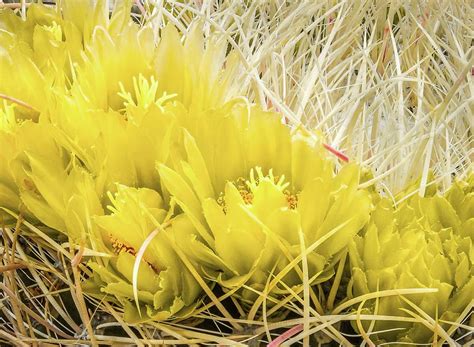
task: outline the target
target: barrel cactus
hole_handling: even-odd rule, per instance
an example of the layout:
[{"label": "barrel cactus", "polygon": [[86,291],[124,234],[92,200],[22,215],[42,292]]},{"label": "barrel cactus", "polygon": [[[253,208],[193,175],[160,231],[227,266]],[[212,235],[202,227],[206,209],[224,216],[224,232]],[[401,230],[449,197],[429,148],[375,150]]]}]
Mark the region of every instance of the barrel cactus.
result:
[{"label": "barrel cactus", "polygon": [[[403,298],[399,295],[378,298],[365,303],[364,310],[380,315],[393,316],[393,320],[385,321],[376,321],[371,331],[379,331],[400,328],[375,335],[374,342],[394,342],[427,343],[432,342],[436,321],[443,329],[449,329],[450,325],[446,321],[455,322],[471,301],[474,290],[473,244],[474,232],[473,188],[472,175],[468,181],[458,181],[443,195],[435,193],[436,189],[431,189],[424,198],[417,195],[409,197],[394,208],[390,201],[383,199],[379,202],[363,234],[356,236],[350,247],[350,253],[352,276],[348,291],[350,297],[391,289],[428,288],[437,289],[432,293],[407,295]],[[410,323],[399,320],[395,317],[419,317],[431,320],[428,327],[420,323]],[[366,331],[369,327],[371,322],[365,322],[362,326]]]}]

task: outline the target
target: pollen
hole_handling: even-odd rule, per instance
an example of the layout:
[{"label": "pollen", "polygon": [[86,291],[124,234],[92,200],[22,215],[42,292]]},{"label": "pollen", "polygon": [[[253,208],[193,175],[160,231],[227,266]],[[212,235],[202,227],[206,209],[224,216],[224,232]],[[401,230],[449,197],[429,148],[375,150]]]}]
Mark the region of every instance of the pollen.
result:
[{"label": "pollen", "polygon": [[115,238],[111,235],[109,235],[109,237],[112,243],[112,247],[114,251],[114,253],[118,255],[119,254],[122,252],[124,252],[128,253],[132,255],[135,255],[136,253],[135,249],[133,247],[125,245],[124,243],[119,240]]},{"label": "pollen", "polygon": [[[253,203],[254,195],[253,191],[256,189],[263,180],[270,180],[285,196],[287,203],[289,209],[296,209],[298,202],[298,196],[288,189],[289,183],[285,181],[285,175],[277,176],[273,175],[273,170],[269,171],[268,175],[264,175],[260,167],[257,167],[254,172],[253,168],[250,173],[250,180],[240,177],[231,182],[237,189],[242,198],[245,205],[250,205]],[[221,206],[224,213],[227,213],[227,208],[225,200],[225,195],[222,191],[216,201]]]},{"label": "pollen", "polygon": [[242,177],[239,177],[234,184],[238,190],[245,204],[249,205],[252,204],[253,198],[253,194],[249,188],[248,183],[247,185],[247,180]]},{"label": "pollen", "polygon": [[[248,185],[248,181],[244,178],[240,177],[233,181],[232,180],[232,184],[236,187],[240,194],[245,204],[248,205],[252,204],[253,198],[253,194],[250,189]],[[222,208],[224,213],[227,213],[227,208],[225,200],[225,195],[222,191],[216,201]]]},{"label": "pollen", "polygon": [[[115,254],[118,255],[123,252],[128,253],[134,256],[136,255],[136,252],[134,248],[130,246],[125,245],[125,244],[111,235],[109,233],[109,237],[112,243],[112,247]],[[160,272],[158,268],[157,268],[151,263],[143,259],[143,260],[154,272],[158,274]]]},{"label": "pollen", "polygon": [[224,194],[222,191],[217,199],[217,202],[221,207],[224,213],[227,213],[227,207],[226,207]]},{"label": "pollen", "polygon": [[297,208],[298,201],[298,197],[296,194],[292,194],[289,190],[285,190],[284,193],[286,197],[289,209],[293,209],[293,210]]}]

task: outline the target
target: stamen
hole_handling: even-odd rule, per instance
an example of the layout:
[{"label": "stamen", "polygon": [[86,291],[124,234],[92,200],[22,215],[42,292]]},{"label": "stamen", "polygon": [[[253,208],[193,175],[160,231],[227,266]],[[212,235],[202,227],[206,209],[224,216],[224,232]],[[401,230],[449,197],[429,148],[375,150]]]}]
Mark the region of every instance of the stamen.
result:
[{"label": "stamen", "polygon": [[[268,175],[264,176],[261,167],[256,167],[255,169],[251,168],[249,176],[249,180],[247,180],[242,177],[237,178],[236,180],[232,182],[237,189],[243,200],[246,205],[252,205],[254,196],[253,192],[263,180],[269,181],[273,183],[285,196],[288,204],[288,208],[293,209],[297,209],[298,198],[296,194],[292,194],[288,188],[291,184],[289,182],[285,182],[285,175],[278,176],[274,176],[272,168],[269,170]],[[225,195],[222,191],[216,201],[221,206],[224,213],[227,213],[227,208],[225,200]],[[255,179],[255,171],[258,177]]]},{"label": "stamen", "polygon": [[295,209],[297,208],[298,200],[298,196],[294,194],[290,194],[292,193],[288,190],[285,190],[284,193],[286,197],[289,209]]},{"label": "stamen", "polygon": [[109,235],[109,237],[112,243],[112,247],[114,251],[117,255],[121,253],[121,252],[125,252],[131,254],[131,255],[135,255],[136,253],[135,249],[133,247],[125,245],[124,243],[119,240],[115,238],[111,235]]},{"label": "stamen", "polygon": [[226,214],[227,212],[227,207],[226,207],[224,194],[222,191],[217,199],[217,203],[221,206],[224,213]]},{"label": "stamen", "polygon": [[[112,243],[112,247],[115,254],[118,255],[122,252],[125,252],[130,254],[134,256],[136,256],[136,250],[132,247],[125,244],[121,241],[109,234],[109,237]],[[142,259],[155,273],[159,273],[161,271],[158,269],[151,263],[142,258]]]}]

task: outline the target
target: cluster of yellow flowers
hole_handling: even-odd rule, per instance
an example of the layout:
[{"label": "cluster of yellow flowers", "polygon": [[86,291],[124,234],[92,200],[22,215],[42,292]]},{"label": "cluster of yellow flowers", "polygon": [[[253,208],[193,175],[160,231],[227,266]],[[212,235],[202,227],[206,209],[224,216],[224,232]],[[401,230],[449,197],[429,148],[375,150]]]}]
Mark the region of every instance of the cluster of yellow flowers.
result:
[{"label": "cluster of yellow flowers", "polygon": [[[350,163],[336,171],[333,157],[323,148],[320,137],[302,128],[291,128],[281,123],[279,115],[254,106],[234,94],[232,81],[238,71],[238,60],[222,41],[204,41],[198,27],[192,28],[184,41],[172,25],[165,27],[156,46],[152,30],[132,23],[128,6],[119,7],[110,15],[101,4],[93,7],[86,1],[64,1],[58,9],[35,4],[29,7],[25,21],[9,10],[0,11],[0,133],[0,216],[3,224],[14,223],[11,216],[19,213],[29,221],[43,226],[54,238],[85,246],[104,256],[84,258],[94,274],[83,284],[88,293],[121,305],[127,322],[188,316],[204,301],[203,278],[208,286],[220,285],[248,308],[262,293],[275,299],[303,291],[304,284],[315,285],[333,279],[336,265],[349,252],[351,272],[347,298],[390,288],[437,287],[438,293],[409,299],[431,317],[452,320],[466,308],[473,296],[474,181],[456,183],[444,197],[434,193],[408,199],[396,206],[372,192],[358,188],[362,176],[357,165]],[[382,298],[375,306],[366,305],[364,309],[384,315],[400,315],[411,305],[399,296]],[[400,324],[404,331],[380,335],[380,339],[429,340],[429,329]],[[392,323],[377,323],[376,330],[384,329]]]}]

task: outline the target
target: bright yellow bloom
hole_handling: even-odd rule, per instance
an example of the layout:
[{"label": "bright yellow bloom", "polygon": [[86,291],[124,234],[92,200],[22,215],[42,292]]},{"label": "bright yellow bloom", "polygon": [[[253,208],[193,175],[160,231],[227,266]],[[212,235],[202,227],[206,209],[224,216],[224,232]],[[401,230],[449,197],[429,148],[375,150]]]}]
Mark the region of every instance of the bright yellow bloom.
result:
[{"label": "bright yellow bloom", "polygon": [[237,102],[211,112],[202,113],[195,122],[187,121],[187,130],[183,130],[183,152],[184,160],[175,162],[174,168],[159,164],[160,176],[166,188],[195,226],[200,242],[182,244],[185,250],[207,266],[222,285],[230,289],[238,288],[245,284],[252,289],[242,291],[243,299],[249,302],[255,298],[256,293],[264,291],[266,283],[281,272],[284,280],[271,290],[272,294],[289,292],[285,286],[302,286],[302,261],[300,256],[297,267],[289,266],[290,262],[301,255],[302,249],[311,249],[306,256],[310,284],[323,282],[333,275],[333,266],[350,241],[369,219],[370,199],[366,192],[358,190],[359,170],[355,164],[347,165],[336,175],[333,163],[317,138],[301,129],[291,130],[280,122],[276,114],[263,112],[257,107],[248,108]]},{"label": "bright yellow bloom", "polygon": [[184,215],[171,218],[161,197],[156,191],[144,188],[138,189],[119,185],[117,194],[111,198],[113,205],[109,207],[113,214],[94,217],[94,219],[107,250],[115,255],[109,260],[88,263],[94,272],[94,276],[86,284],[86,289],[99,298],[106,294],[123,305],[125,310],[125,319],[130,322],[152,319],[159,320],[166,319],[172,316],[186,316],[196,305],[201,289],[191,274],[183,264],[174,250],[178,243],[188,242],[194,227]]},{"label": "bright yellow bloom", "polygon": [[12,11],[8,9],[0,9],[0,20],[2,27],[0,34],[0,74],[2,78],[0,82],[0,93],[20,100],[31,106],[33,110],[22,108],[18,111],[22,117],[36,119],[39,112],[46,111],[54,98],[54,93],[50,89],[60,92],[69,87],[72,79],[75,65],[81,61],[81,52],[84,48],[84,44],[88,45],[95,25],[103,25],[111,34],[119,32],[125,28],[124,23],[119,27],[118,22],[130,14],[120,10],[114,12],[110,21],[103,1],[93,8],[88,1],[65,1],[60,9],[56,10],[43,5],[33,4],[28,8],[26,20],[22,20]]}]

